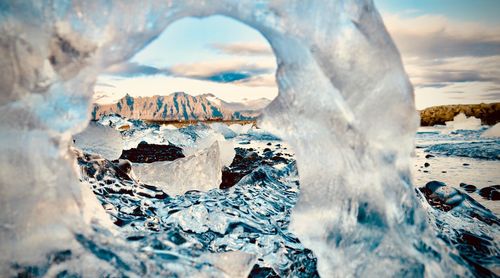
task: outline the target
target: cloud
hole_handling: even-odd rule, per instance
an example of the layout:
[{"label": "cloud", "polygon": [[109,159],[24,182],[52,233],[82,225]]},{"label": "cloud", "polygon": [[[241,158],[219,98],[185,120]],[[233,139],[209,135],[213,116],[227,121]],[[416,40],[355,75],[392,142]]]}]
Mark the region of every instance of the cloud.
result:
[{"label": "cloud", "polygon": [[462,22],[451,20],[445,16],[437,15],[424,15],[412,17],[403,16],[399,14],[384,14],[384,21],[388,30],[403,54],[410,57],[414,56],[422,58],[471,57],[478,56],[480,57],[500,55],[500,30],[494,26],[473,22]]},{"label": "cloud", "polygon": [[497,102],[500,100],[500,88],[496,91],[488,91],[488,89],[497,86],[491,82],[450,82],[443,87],[438,88],[432,87],[424,87],[416,88],[415,101],[416,99],[416,105],[418,109],[422,109],[431,106],[450,104],[466,104]]},{"label": "cloud", "polygon": [[97,87],[105,87],[112,88],[116,87],[114,85],[102,82],[98,82],[94,85]]},{"label": "cloud", "polygon": [[126,77],[146,76],[151,75],[171,75],[169,68],[158,68],[153,66],[145,65],[133,62],[126,62],[124,63],[116,64],[110,67],[105,70],[104,74]]},{"label": "cloud", "polygon": [[483,98],[486,100],[494,100],[498,101],[500,98],[500,90],[496,91],[498,92],[488,93],[483,95]]},{"label": "cloud", "polygon": [[251,62],[244,59],[230,59],[211,61],[206,61],[188,64],[180,64],[174,65],[168,68],[158,68],[153,66],[145,65],[133,62],[128,62],[114,65],[105,70],[106,75],[126,78],[144,76],[154,76],[159,75],[177,77],[184,77],[199,80],[206,80],[221,83],[226,83],[239,82],[253,80],[258,80],[260,75],[274,74],[276,66],[274,59],[262,58],[260,59],[253,59]]},{"label": "cloud", "polygon": [[208,80],[216,82],[225,83],[240,81],[253,78],[257,76],[276,72],[275,71],[276,66],[273,59],[259,59],[252,62],[246,62],[243,60],[220,60],[212,62],[201,62],[189,64],[180,64],[172,66],[170,70],[173,76],[184,77],[201,80]]},{"label": "cloud", "polygon": [[241,84],[245,86],[252,87],[277,87],[276,81],[274,72],[269,74],[265,74],[256,76],[236,82],[237,84]]},{"label": "cloud", "polygon": [[458,82],[492,82],[500,85],[500,55],[498,56],[481,57],[471,56],[436,59],[427,59],[423,58],[413,59],[407,59],[403,57],[406,69],[415,87],[442,87],[444,84]]},{"label": "cloud", "polygon": [[[401,53],[405,68],[415,88],[417,105],[425,106],[457,102],[468,103],[477,103],[483,101],[500,101],[500,94],[485,95],[485,93],[493,91],[500,87],[500,28],[476,22],[465,22],[453,20],[441,15],[414,15],[410,13],[401,13],[399,14],[383,14],[385,24]],[[465,92],[457,96],[456,91]]]},{"label": "cloud", "polygon": [[263,56],[274,56],[273,52],[269,44],[257,42],[238,42],[234,43],[225,43],[227,44],[219,43],[209,45],[214,49],[224,54],[234,55]]}]

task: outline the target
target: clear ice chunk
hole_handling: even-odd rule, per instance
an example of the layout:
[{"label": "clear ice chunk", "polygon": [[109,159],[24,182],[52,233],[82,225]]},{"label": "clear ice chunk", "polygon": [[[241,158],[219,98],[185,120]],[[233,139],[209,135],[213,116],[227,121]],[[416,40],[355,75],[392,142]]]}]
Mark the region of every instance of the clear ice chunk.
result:
[{"label": "clear ice chunk", "polygon": [[237,135],[244,134],[248,133],[248,132],[253,126],[253,124],[231,124],[229,127],[232,131],[236,133]]},{"label": "clear ice chunk", "polygon": [[141,182],[154,185],[162,188],[167,193],[171,195],[181,195],[190,190],[207,191],[214,188],[218,188],[221,182],[222,172],[222,167],[218,143],[215,142],[208,148],[197,152],[189,156],[172,161],[167,161],[139,164],[133,164],[132,169],[137,179]]},{"label": "clear ice chunk", "polygon": [[453,121],[449,121],[445,122],[446,126],[447,132],[451,132],[459,130],[477,130],[481,129],[481,120],[473,116],[469,117],[462,113],[460,113],[454,117]]},{"label": "clear ice chunk", "polygon": [[223,123],[213,123],[209,125],[211,126],[210,127],[217,132],[223,135],[225,139],[230,139],[236,137],[238,134],[225,124]]},{"label": "clear ice chunk", "polygon": [[220,157],[221,162],[223,166],[228,166],[232,163],[235,153],[234,147],[232,141],[226,140],[222,134],[218,133],[211,129],[199,131],[198,133],[198,137],[194,143],[190,145],[183,148],[183,153],[187,156],[191,155],[199,151],[210,147],[216,142],[219,149]]},{"label": "clear ice chunk", "polygon": [[250,272],[252,268],[256,262],[256,257],[255,255],[240,251],[232,251],[230,252],[221,253],[215,254],[206,254],[203,258],[207,261],[212,263],[216,267],[220,269],[229,277],[248,277]]},{"label": "clear ice chunk", "polygon": [[74,143],[77,148],[82,150],[87,153],[96,154],[100,155],[109,160],[114,160],[119,158],[124,147],[123,141],[119,131],[103,125],[91,122],[84,131],[73,136]]}]

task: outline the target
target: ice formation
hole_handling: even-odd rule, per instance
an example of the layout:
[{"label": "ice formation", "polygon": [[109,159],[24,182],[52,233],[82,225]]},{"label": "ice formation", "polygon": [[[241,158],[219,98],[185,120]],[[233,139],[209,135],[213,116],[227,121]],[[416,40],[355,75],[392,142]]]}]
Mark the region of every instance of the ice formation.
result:
[{"label": "ice formation", "polygon": [[149,163],[134,164],[132,170],[139,181],[157,186],[161,188],[170,195],[181,195],[190,190],[207,191],[214,188],[218,188],[221,182],[222,164],[218,143],[216,142],[209,147],[187,157],[171,161],[165,161]]},{"label": "ice formation", "polygon": [[119,132],[114,129],[109,128],[95,123],[90,123],[86,129],[80,133],[76,134],[73,138],[75,146],[82,150],[86,152],[100,155],[110,160],[114,160],[119,158],[122,152],[123,148],[123,141],[121,136]]},{"label": "ice formation", "polygon": [[236,137],[238,134],[235,132],[225,124],[221,123],[213,123],[209,126],[214,130],[223,135],[225,139],[230,139]]},{"label": "ice formation", "polygon": [[446,127],[448,132],[450,132],[460,130],[477,130],[481,128],[481,120],[473,116],[469,117],[462,113],[460,113],[454,117],[452,122],[450,121],[446,122]]},{"label": "ice formation", "polygon": [[229,166],[231,163],[235,155],[234,147],[232,142],[225,140],[224,136],[215,132],[211,129],[206,129],[200,131],[196,133],[197,137],[196,143],[188,145],[183,148],[183,153],[187,156],[194,154],[199,151],[207,148],[216,143],[219,149],[220,156],[219,157],[223,166]]},{"label": "ice formation", "polygon": [[[466,271],[449,259],[449,250],[443,248],[427,226],[426,218],[417,204],[410,178],[409,157],[417,124],[412,88],[402,66],[400,56],[371,0],[325,1],[257,1],[207,0],[131,2],[107,1],[61,2],[20,0],[3,3],[0,15],[0,51],[2,59],[0,70],[0,115],[1,143],[0,174],[1,245],[0,268],[9,276],[13,275],[11,265],[35,265],[54,250],[74,250],[83,245],[92,252],[87,236],[102,236],[90,229],[83,216],[86,209],[68,149],[72,134],[79,132],[87,125],[93,85],[97,74],[110,65],[125,61],[156,37],[173,21],[188,16],[226,15],[249,25],[262,33],[272,47],[278,62],[277,79],[280,95],[266,108],[261,124],[289,141],[296,153],[301,185],[300,199],[293,211],[290,229],[318,258],[318,270],[323,277],[340,276],[399,276],[407,274],[448,277]],[[141,266],[134,265],[123,272],[141,274]],[[112,260],[106,269],[121,269],[120,261]],[[186,264],[171,271],[187,271]],[[106,245],[118,242],[110,235]]]},{"label": "ice formation", "polygon": [[488,129],[489,130],[484,131],[481,135],[481,137],[486,138],[496,138],[500,137],[500,123],[498,123],[496,124]]},{"label": "ice formation", "polygon": [[229,126],[229,127],[232,131],[238,135],[240,134],[244,134],[248,132],[252,127],[252,124],[243,124],[245,125],[239,124],[233,124]]}]

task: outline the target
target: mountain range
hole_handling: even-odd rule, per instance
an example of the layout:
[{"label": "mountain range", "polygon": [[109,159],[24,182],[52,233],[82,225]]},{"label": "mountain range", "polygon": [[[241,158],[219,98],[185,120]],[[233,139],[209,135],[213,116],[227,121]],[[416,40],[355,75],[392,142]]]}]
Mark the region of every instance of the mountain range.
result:
[{"label": "mountain range", "polygon": [[92,111],[92,119],[97,120],[104,115],[113,114],[117,114],[132,119],[136,119],[158,121],[180,121],[203,120],[251,120],[260,115],[262,109],[266,107],[271,101],[264,98],[242,102],[227,102],[220,99],[211,94],[206,94],[195,96],[182,92],[177,92],[166,96],[161,96],[133,97],[127,94],[116,103],[106,104],[94,104]]}]

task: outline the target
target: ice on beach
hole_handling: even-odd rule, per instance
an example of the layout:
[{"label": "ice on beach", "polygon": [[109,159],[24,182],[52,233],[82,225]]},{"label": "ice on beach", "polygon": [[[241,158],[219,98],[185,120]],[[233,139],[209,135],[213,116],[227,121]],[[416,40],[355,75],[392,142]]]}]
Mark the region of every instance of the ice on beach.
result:
[{"label": "ice on beach", "polygon": [[500,123],[498,123],[496,124],[485,131],[481,134],[481,137],[486,138],[496,138],[500,137]]},{"label": "ice on beach", "polygon": [[160,127],[160,131],[165,130],[175,130],[179,129],[175,126],[171,124],[167,124],[169,125],[161,125]]},{"label": "ice on beach", "polygon": [[250,272],[252,268],[256,262],[256,257],[255,255],[240,251],[233,251],[229,252],[215,254],[207,254],[202,258],[211,263],[216,267],[220,269],[229,277],[248,277]]},{"label": "ice on beach", "polygon": [[454,117],[453,121],[447,121],[446,124],[446,131],[450,132],[460,130],[476,130],[481,129],[481,120],[473,116],[469,117],[462,113],[460,113]]},{"label": "ice on beach", "polygon": [[119,131],[112,128],[97,123],[91,122],[84,131],[73,136],[75,146],[87,153],[96,154],[100,155],[107,159],[112,160],[118,159],[120,156],[124,147],[123,141]]},{"label": "ice on beach", "polygon": [[229,140],[226,140],[222,134],[215,132],[211,129],[203,130],[197,133],[198,137],[196,141],[189,145],[183,147],[183,153],[187,156],[192,155],[200,150],[208,148],[216,142],[219,149],[220,161],[223,166],[228,166],[232,163],[235,153],[233,142]]},{"label": "ice on beach", "polygon": [[96,122],[103,126],[108,126],[113,128],[117,130],[122,130],[126,128],[133,128],[134,126],[131,122],[118,115],[106,115],[102,117]]},{"label": "ice on beach", "polygon": [[188,146],[194,144],[194,139],[190,136],[182,132],[181,130],[177,129],[170,128],[166,128],[164,129],[160,129],[159,131],[160,135],[164,142],[162,143],[170,143],[174,145],[182,147],[187,145]]},{"label": "ice on beach", "polygon": [[238,135],[242,134],[246,134],[253,126],[253,124],[231,124],[229,127],[232,131]]},{"label": "ice on beach", "polygon": [[235,132],[225,124],[223,123],[214,123],[210,124],[210,126],[212,129],[223,135],[225,139],[230,139],[236,137],[238,134]]},{"label": "ice on beach", "polygon": [[218,188],[221,182],[222,167],[218,143],[214,142],[209,148],[201,150],[189,156],[172,161],[167,161],[139,164],[133,164],[132,168],[135,175],[140,182],[157,186],[161,188],[170,195],[180,195],[190,190],[207,191],[214,188]]}]

